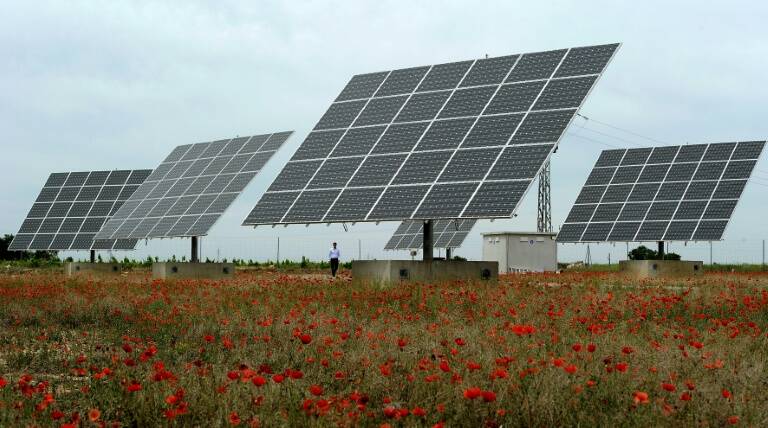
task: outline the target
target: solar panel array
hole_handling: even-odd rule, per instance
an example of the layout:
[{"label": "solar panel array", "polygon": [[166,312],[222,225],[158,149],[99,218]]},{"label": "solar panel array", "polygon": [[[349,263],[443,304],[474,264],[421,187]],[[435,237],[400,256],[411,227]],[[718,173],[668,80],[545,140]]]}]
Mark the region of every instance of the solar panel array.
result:
[{"label": "solar panel array", "polygon": [[137,239],[116,239],[94,240],[97,233],[105,223],[139,187],[153,170],[116,170],[114,171],[89,171],[53,173],[49,177],[24,221],[9,247],[10,250],[89,250],[93,249],[112,250],[131,250],[135,248]]},{"label": "solar panel array", "polygon": [[[454,220],[441,219],[434,222],[433,229],[433,248],[456,248],[460,247],[477,220],[476,219]],[[386,245],[384,250],[395,250],[418,249],[423,248],[423,221],[415,220],[406,220],[401,223]]]},{"label": "solar panel array", "polygon": [[712,241],[721,239],[735,207],[765,145],[764,141],[704,144],[631,149],[607,150],[602,152],[557,237],[558,242],[643,241]]},{"label": "solar panel array", "polygon": [[104,226],[98,234],[98,238],[131,238],[136,239],[166,237],[204,236],[223,213],[292,133],[293,131],[178,146],[169,155]]},{"label": "solar panel array", "polygon": [[243,223],[247,225],[416,219],[510,217],[532,181],[554,149],[561,136],[618,47],[613,44],[465,61],[353,76]]}]

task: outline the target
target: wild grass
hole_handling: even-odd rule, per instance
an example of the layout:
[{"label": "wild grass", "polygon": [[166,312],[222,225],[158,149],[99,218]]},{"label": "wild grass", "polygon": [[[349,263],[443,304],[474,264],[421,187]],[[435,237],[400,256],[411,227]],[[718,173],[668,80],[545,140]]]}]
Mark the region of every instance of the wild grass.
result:
[{"label": "wild grass", "polygon": [[678,425],[717,426],[734,423],[755,427],[768,424],[766,325],[768,321],[768,276],[748,273],[710,274],[690,280],[632,282],[613,273],[598,272],[505,276],[496,284],[460,282],[397,284],[390,287],[329,280],[322,275],[253,271],[229,281],[153,281],[142,273],[114,279],[67,280],[53,272],[0,276],[0,384],[0,426],[83,424],[214,426],[237,425],[290,426],[440,426],[669,426]]}]

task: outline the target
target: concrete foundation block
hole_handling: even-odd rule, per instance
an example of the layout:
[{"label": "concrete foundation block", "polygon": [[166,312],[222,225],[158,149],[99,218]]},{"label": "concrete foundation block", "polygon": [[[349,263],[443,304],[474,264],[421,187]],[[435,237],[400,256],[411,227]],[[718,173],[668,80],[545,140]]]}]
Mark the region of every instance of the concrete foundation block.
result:
[{"label": "concrete foundation block", "polygon": [[424,282],[431,281],[454,280],[483,280],[494,281],[498,279],[498,262],[478,261],[434,260],[430,262],[407,260],[373,260],[369,261],[352,261],[352,277],[354,281],[367,281],[389,283],[403,281],[420,281]]},{"label": "concrete foundation block", "polygon": [[234,278],[235,266],[233,263],[201,263],[179,262],[160,262],[152,264],[152,268],[153,278],[158,279],[211,279],[216,280],[223,279]]},{"label": "concrete foundation block", "polygon": [[637,278],[677,278],[703,275],[703,261],[661,260],[626,260],[620,262],[620,271],[625,274]]},{"label": "concrete foundation block", "polygon": [[100,263],[78,262],[68,262],[64,264],[64,271],[66,276],[87,275],[118,275],[122,273],[122,266],[117,263]]}]

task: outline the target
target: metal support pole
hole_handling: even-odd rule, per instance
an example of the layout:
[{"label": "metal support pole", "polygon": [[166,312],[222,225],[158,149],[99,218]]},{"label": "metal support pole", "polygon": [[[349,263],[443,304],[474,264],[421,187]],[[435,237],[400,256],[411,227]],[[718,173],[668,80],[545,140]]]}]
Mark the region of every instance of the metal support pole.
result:
[{"label": "metal support pole", "polygon": [[664,243],[664,241],[658,241],[658,249],[657,254],[659,259],[663,259],[665,254]]},{"label": "metal support pole", "polygon": [[361,239],[359,239],[358,242],[358,260],[362,260],[361,249]]},{"label": "metal support pole", "polygon": [[198,253],[199,253],[198,248],[198,237],[196,236],[192,236],[191,239],[191,255],[190,262],[195,263],[199,262]]},{"label": "metal support pole", "polygon": [[712,265],[713,265],[713,244],[711,240],[709,243],[709,264]]},{"label": "metal support pole", "polygon": [[548,160],[543,167],[539,175],[538,190],[537,230],[539,232],[552,232],[551,211],[550,180],[550,164]]},{"label": "metal support pole", "polygon": [[446,260],[451,260],[452,256],[452,249],[450,248],[446,248]]},{"label": "metal support pole", "polygon": [[423,261],[427,262],[431,262],[433,259],[433,225],[432,220],[425,220],[423,226]]},{"label": "metal support pole", "polygon": [[765,270],[765,240],[762,240],[762,263],[761,261],[762,270]]},{"label": "metal support pole", "polygon": [[96,251],[94,250],[90,250],[90,263],[95,263],[96,261]]},{"label": "metal support pole", "polygon": [[276,262],[276,266],[279,267],[280,261],[280,239],[278,236],[277,241],[277,249]]}]

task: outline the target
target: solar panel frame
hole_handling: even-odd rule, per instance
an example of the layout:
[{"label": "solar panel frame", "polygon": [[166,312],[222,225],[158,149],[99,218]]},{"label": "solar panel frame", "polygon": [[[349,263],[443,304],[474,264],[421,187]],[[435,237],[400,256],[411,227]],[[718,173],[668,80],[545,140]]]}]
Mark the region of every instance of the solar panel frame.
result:
[{"label": "solar panel frame", "polygon": [[[291,168],[301,160],[313,159],[322,163],[314,172],[307,172],[304,186],[300,189],[287,189],[283,178],[278,177],[262,197],[270,207],[275,193],[297,191],[301,194],[321,189],[308,187],[325,164],[338,155],[337,148],[348,133],[360,128],[359,121],[366,110],[374,110],[382,104],[381,97],[397,97],[398,110],[387,109],[388,122],[363,122],[368,126],[387,126],[385,130],[345,183],[326,190],[336,190],[337,196],[325,212],[299,220],[288,216],[294,203],[302,198],[296,197],[289,207],[282,210],[282,216],[276,220],[275,211],[270,209],[268,216],[261,217],[261,199],[244,221],[242,225],[349,222],[413,219],[440,218],[509,218],[516,212],[521,197],[503,209],[482,209],[486,206],[477,199],[487,183],[516,181],[527,184],[523,196],[557,146],[564,132],[619,48],[619,44],[584,48],[604,48],[611,52],[602,57],[598,72],[586,75],[572,74],[555,75],[572,50],[564,50],[517,55],[501,82],[463,85],[477,65],[489,60],[504,62],[496,58],[389,71],[383,80],[366,75],[355,75],[342,93],[353,86],[360,90],[360,81],[378,82],[373,97],[340,100],[341,94],[323,116],[285,168]],[[357,215],[344,218],[332,213],[345,189],[360,187],[352,184],[352,180],[366,160],[382,151],[382,142],[395,126],[421,123],[426,125],[416,140],[387,153],[404,153],[406,158],[384,186],[365,216]],[[424,81],[438,69],[465,70],[457,84],[447,89],[452,93],[445,100],[432,119],[419,122],[401,122],[396,119],[416,101],[446,90],[444,86],[428,91],[422,91]],[[544,158],[535,160],[537,173],[525,178],[490,180],[489,176],[507,147],[536,145],[547,144],[552,147]],[[446,183],[445,171],[458,152],[469,148],[495,148],[495,158],[477,174],[482,178],[466,180],[458,176]],[[420,208],[445,184],[461,184],[474,181],[474,190],[464,195],[460,208],[438,213]],[[537,102],[549,87],[555,88],[557,82],[574,85],[585,78],[590,82],[586,91],[581,85],[578,102],[568,101],[567,107],[537,110]],[[541,83],[536,95],[523,111],[513,112],[505,110],[517,110],[514,103],[500,110],[499,101],[489,115],[489,109],[501,90],[533,83]],[[413,157],[423,154],[426,160],[442,154],[448,154],[437,175],[417,178],[415,182],[403,183],[400,173]],[[393,188],[410,186],[428,186],[420,199],[401,209],[381,206],[392,201],[386,198]],[[495,141],[492,133],[478,141],[479,124],[506,118],[514,119],[501,142]],[[472,124],[464,131],[459,127],[452,131],[464,134],[459,138],[422,144],[438,125],[459,125],[463,119]],[[339,132],[323,150],[313,145],[315,141],[325,141],[329,132]],[[336,119],[340,111],[354,110],[355,114],[345,114],[344,121]],[[358,103],[343,109],[339,103]],[[517,64],[528,63],[519,74]],[[487,129],[498,132],[500,123]],[[424,171],[424,163],[419,161],[417,170]],[[475,92],[482,97],[463,97]],[[313,153],[318,157],[308,158],[307,153]],[[430,113],[436,105],[429,104]]]},{"label": "solar panel frame", "polygon": [[[598,177],[606,177],[606,171],[612,171],[609,181],[613,182],[618,170],[614,165],[622,162],[628,151],[645,149],[624,149],[603,151],[592,170],[557,238],[558,242],[624,242],[721,240],[747,182],[753,171],[765,145],[765,141],[736,142],[654,147],[643,165],[643,171],[650,168],[658,170],[649,176],[655,177],[654,182],[644,181],[642,171],[633,183],[629,197],[621,203],[621,211],[616,219],[610,220],[612,230],[619,227],[620,231],[615,234],[611,231],[604,237],[589,230],[594,222],[602,222],[607,219],[592,214],[588,220],[579,215],[592,204],[605,204],[610,186],[594,185]],[[632,227],[623,225],[639,223],[635,235],[629,236]],[[598,194],[603,187],[599,198],[581,196]],[[644,213],[640,219],[639,210],[644,206]],[[644,189],[636,195],[635,190],[640,188]],[[658,172],[666,169],[663,177]],[[657,168],[665,164],[668,168]]]},{"label": "solar panel frame", "polygon": [[[459,248],[462,244],[471,229],[477,221],[477,219],[442,219],[434,221],[433,227],[433,248]],[[401,222],[384,248],[386,250],[400,250],[423,249],[423,220],[406,220]]]},{"label": "solar panel frame", "polygon": [[108,170],[63,172],[50,174],[44,185],[9,247],[11,251],[43,250],[56,251],[81,250],[133,250],[138,240],[120,241],[113,239],[93,239],[95,235],[109,218],[115,206],[120,207],[124,202],[119,196],[124,192],[129,194],[136,190],[134,183],[142,183],[153,171],[148,169],[139,170]]},{"label": "solar panel frame", "polygon": [[256,175],[273,154],[288,140],[294,131],[288,131],[191,144],[175,147],[155,171],[111,218],[98,233],[97,237],[101,239],[140,239],[173,237],[204,236]]}]

